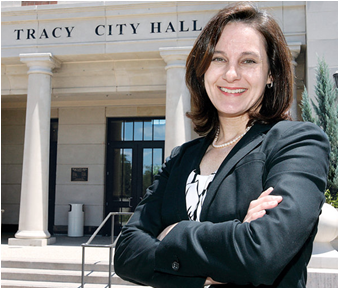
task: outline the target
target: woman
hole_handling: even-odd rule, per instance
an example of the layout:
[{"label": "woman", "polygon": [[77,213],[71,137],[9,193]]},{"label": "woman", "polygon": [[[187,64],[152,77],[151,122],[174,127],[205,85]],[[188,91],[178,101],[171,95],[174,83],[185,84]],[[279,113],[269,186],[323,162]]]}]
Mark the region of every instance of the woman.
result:
[{"label": "woman", "polygon": [[251,5],[238,3],[221,10],[206,26],[198,38],[187,60],[186,82],[192,96],[192,111],[188,115],[192,120],[198,133],[203,136],[174,149],[128,223],[123,229],[117,244],[115,255],[115,271],[121,277],[132,282],[157,287],[202,287],[206,285],[228,287],[305,287],[307,274],[306,267],[310,258],[319,216],[324,199],[328,166],[329,145],[325,134],[313,124],[290,121],[288,111],[291,102],[293,85],[290,54],[281,30],[275,21],[264,12],[259,11]]}]

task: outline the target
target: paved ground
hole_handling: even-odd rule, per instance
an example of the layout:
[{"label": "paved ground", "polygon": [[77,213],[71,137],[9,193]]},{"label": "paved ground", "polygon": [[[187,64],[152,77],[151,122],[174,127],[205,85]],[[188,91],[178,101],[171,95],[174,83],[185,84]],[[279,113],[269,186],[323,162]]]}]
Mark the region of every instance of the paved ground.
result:
[{"label": "paved ground", "polygon": [[[1,260],[22,261],[32,261],[47,262],[51,263],[55,262],[70,263],[77,263],[81,264],[82,260],[82,248],[81,244],[85,243],[89,240],[90,236],[80,237],[69,237],[66,235],[56,235],[56,243],[51,245],[39,247],[29,246],[18,246],[8,245],[8,238],[13,238],[14,234],[5,233],[1,235]],[[109,258],[109,248],[85,248],[85,263],[88,264],[101,263],[108,264]],[[111,243],[111,237],[104,237],[98,236],[93,240],[92,244],[107,244]],[[130,288],[134,289],[141,288],[141,286],[117,285],[112,285],[112,288]]]},{"label": "paved ground", "polygon": [[[78,260],[81,264],[82,256],[82,249],[81,244],[87,242],[90,236],[80,237],[69,237],[66,235],[56,235],[56,243],[51,245],[39,247],[29,246],[8,246],[8,239],[15,236],[12,234],[5,233],[1,235],[1,260],[24,260],[53,261],[71,261]],[[86,260],[95,261],[108,262],[109,250],[108,248],[86,248],[85,254]],[[110,237],[103,237],[99,236],[94,239],[92,243],[99,244],[109,244],[111,240]]]}]

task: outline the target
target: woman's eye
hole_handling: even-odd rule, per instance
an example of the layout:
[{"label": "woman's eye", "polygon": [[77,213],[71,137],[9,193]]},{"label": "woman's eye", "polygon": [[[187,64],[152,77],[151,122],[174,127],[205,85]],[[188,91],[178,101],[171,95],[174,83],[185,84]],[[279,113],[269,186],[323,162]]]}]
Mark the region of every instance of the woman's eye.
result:
[{"label": "woman's eye", "polygon": [[256,61],[252,59],[247,59],[242,62],[245,64],[252,64],[256,63]]},{"label": "woman's eye", "polygon": [[219,57],[216,57],[212,58],[212,61],[217,62],[221,62],[225,61],[223,58]]}]

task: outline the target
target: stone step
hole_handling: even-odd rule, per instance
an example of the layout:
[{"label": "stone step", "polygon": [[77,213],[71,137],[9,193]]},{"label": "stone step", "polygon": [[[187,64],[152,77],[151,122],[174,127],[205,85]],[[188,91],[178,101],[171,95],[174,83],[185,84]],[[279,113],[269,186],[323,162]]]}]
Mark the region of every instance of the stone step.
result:
[{"label": "stone step", "polygon": [[[1,283],[1,288],[80,288],[81,284],[82,283],[74,283],[58,282],[54,282],[32,281],[10,280],[3,280],[2,278]],[[84,288],[106,288],[108,284],[86,284],[85,283]],[[123,286],[121,285],[112,285],[112,288]]]},{"label": "stone step", "polygon": [[[81,284],[81,271],[65,270],[51,270],[45,269],[13,268],[1,268],[1,280],[19,280],[23,281],[46,282],[50,282],[77,283]],[[98,284],[108,284],[108,272],[92,271],[85,271],[85,283]],[[111,278],[112,284],[119,285],[131,285],[131,283],[123,280],[115,274]]]},{"label": "stone step", "polygon": [[[10,280],[1,280],[1,288],[80,288],[81,284],[82,283],[74,283],[58,282],[54,282],[32,281]],[[135,289],[139,287],[138,286],[131,284],[133,285],[123,285],[125,284],[116,285],[112,284],[111,288],[131,289]],[[107,284],[97,284],[85,283],[84,288],[107,288]]]},{"label": "stone step", "polygon": [[[82,271],[82,264],[76,261],[72,262],[56,262],[50,261],[52,262],[38,261],[30,261],[24,260],[26,261],[12,260],[1,260],[1,268],[15,268],[40,269],[63,270],[77,270]],[[91,264],[86,262],[85,266],[85,270],[90,271],[94,270],[97,271],[109,272],[109,267],[108,262],[96,262]],[[112,263],[112,271],[114,270]]]},{"label": "stone step", "polygon": [[334,269],[308,268],[307,270],[308,272],[306,288],[338,288],[338,269]]}]

